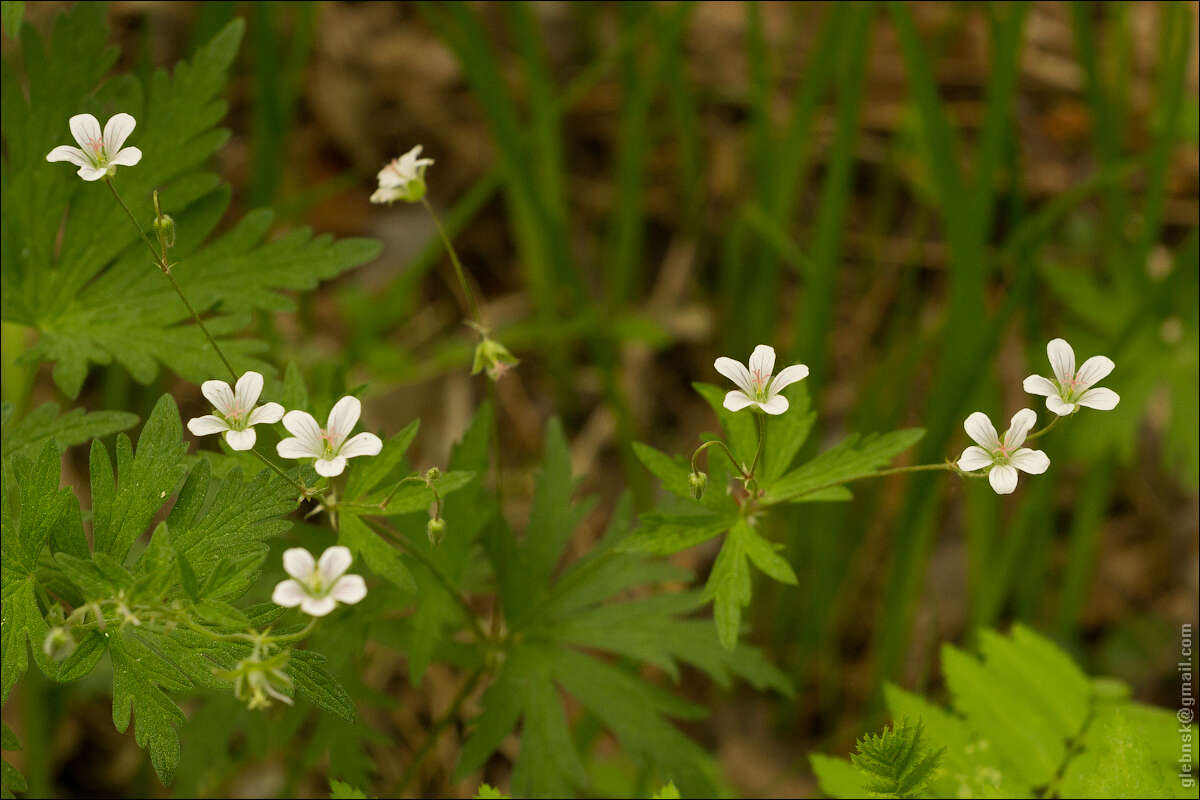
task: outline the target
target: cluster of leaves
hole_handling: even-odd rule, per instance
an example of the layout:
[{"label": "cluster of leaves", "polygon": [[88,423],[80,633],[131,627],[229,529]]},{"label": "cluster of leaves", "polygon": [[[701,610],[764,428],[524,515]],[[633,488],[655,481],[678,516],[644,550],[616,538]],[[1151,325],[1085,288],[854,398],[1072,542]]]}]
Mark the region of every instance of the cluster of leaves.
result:
[{"label": "cluster of leaves", "polygon": [[[756,529],[759,515],[776,505],[795,503],[851,500],[851,492],[843,485],[887,465],[896,455],[918,442],[924,431],[914,428],[881,435],[851,435],[811,460],[792,467],[816,420],[804,385],[797,382],[783,391],[790,401],[790,412],[771,420],[756,480],[762,496],[752,498],[734,488],[732,466],[712,448],[708,452],[709,488],[697,501],[689,484],[690,464],[640,443],[634,449],[644,465],[661,480],[665,489],[682,500],[676,508],[642,515],[639,530],[619,545],[626,552],[669,554],[689,548],[725,533],[725,539],[709,576],[703,597],[714,603],[714,617],[722,646],[732,649],[738,640],[742,610],[752,598],[750,563],[775,580],[794,586],[798,581],[789,563],[777,552],[781,546],[764,538]],[[744,466],[752,463],[757,445],[754,415],[729,412],[722,404],[724,393],[715,386],[699,383],[694,386],[716,412],[733,455]]]},{"label": "cluster of leaves", "polygon": [[1130,701],[1128,687],[1110,679],[1090,680],[1066,654],[1045,638],[1018,624],[1007,637],[989,630],[980,633],[981,658],[946,644],[942,652],[943,673],[953,699],[953,709],[945,709],[894,686],[885,686],[885,699],[895,719],[920,720],[920,724],[905,724],[861,740],[850,762],[818,754],[810,757],[823,791],[834,797],[884,796],[889,797],[1189,797],[1176,773],[1181,743],[1197,741],[1194,725],[1183,729],[1171,712]]}]

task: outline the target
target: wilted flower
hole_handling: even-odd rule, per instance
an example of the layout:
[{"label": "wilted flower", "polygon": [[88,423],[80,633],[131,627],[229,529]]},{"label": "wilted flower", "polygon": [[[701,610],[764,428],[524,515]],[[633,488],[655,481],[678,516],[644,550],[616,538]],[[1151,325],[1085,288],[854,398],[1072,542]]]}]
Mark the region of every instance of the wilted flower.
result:
[{"label": "wilted flower", "polygon": [[443,518],[439,517],[430,517],[427,523],[427,536],[429,541],[432,546],[439,546],[444,539],[446,530],[446,524]]},{"label": "wilted flower", "polygon": [[1121,398],[1114,392],[1106,388],[1090,388],[1111,373],[1115,366],[1112,360],[1104,356],[1094,356],[1086,360],[1076,372],[1075,365],[1075,355],[1070,345],[1063,339],[1057,338],[1048,342],[1047,351],[1055,378],[1051,379],[1036,375],[1028,376],[1022,384],[1026,392],[1047,397],[1046,404],[1049,410],[1061,416],[1072,414],[1081,406],[1102,410],[1113,410]]},{"label": "wilted flower", "polygon": [[426,188],[424,177],[426,168],[434,163],[433,159],[419,158],[422,148],[420,144],[403,155],[384,166],[377,175],[378,187],[369,200],[373,203],[385,203],[390,204],[398,200],[409,202],[418,202],[425,196]]},{"label": "wilted flower", "polygon": [[196,437],[224,432],[226,441],[233,450],[250,450],[257,440],[253,425],[278,422],[284,416],[284,407],[278,403],[272,402],[255,407],[263,388],[263,375],[254,371],[248,371],[241,376],[232,390],[226,382],[218,380],[205,381],[201,387],[201,392],[212,404],[220,416],[212,414],[190,419],[187,426]]},{"label": "wilted flower", "polygon": [[332,611],[338,603],[355,604],[364,598],[367,592],[364,579],[360,575],[344,574],[354,559],[350,550],[343,546],[334,546],[326,549],[317,562],[305,548],[290,548],[283,553],[284,570],[292,577],[277,584],[272,595],[272,601],[283,607],[300,607],[303,612],[315,617],[324,616]]},{"label": "wilted flower", "polygon": [[693,496],[696,500],[700,500],[703,495],[708,479],[707,473],[697,471],[689,474],[688,479],[689,487],[691,488]]},{"label": "wilted flower", "polygon": [[289,655],[285,650],[265,659],[261,657],[260,651],[257,646],[252,655],[238,662],[233,670],[218,673],[218,677],[233,681],[234,695],[252,710],[269,707],[271,697],[287,705],[293,705],[293,699],[284,692],[292,690],[293,684],[292,680],[285,670]]},{"label": "wilted flower", "polygon": [[768,414],[778,415],[787,411],[790,402],[780,393],[783,388],[808,376],[809,370],[807,366],[798,364],[787,367],[772,379],[772,374],[775,362],[775,351],[771,346],[759,344],[754,350],[749,360],[749,368],[736,360],[726,357],[716,359],[714,367],[723,375],[738,385],[739,389],[728,392],[724,400],[724,408],[734,412],[753,406]]},{"label": "wilted flower", "polygon": [[520,361],[503,345],[503,344],[485,335],[476,347],[471,374],[476,374],[485,370],[490,378],[495,382]]},{"label": "wilted flower", "polygon": [[1022,409],[1013,416],[1009,428],[1001,440],[987,415],[981,412],[974,412],[966,420],[964,426],[967,433],[979,446],[966,447],[957,463],[960,470],[971,471],[987,468],[989,481],[996,494],[1008,494],[1014,492],[1018,478],[1017,469],[1032,474],[1043,474],[1051,462],[1043,451],[1021,447],[1030,431],[1036,423],[1036,413],[1029,409]]},{"label": "wilted flower", "polygon": [[45,158],[51,162],[68,161],[80,167],[77,174],[85,181],[95,181],[115,173],[117,166],[134,166],[141,160],[142,153],[137,147],[121,147],[137,125],[135,119],[127,113],[119,113],[108,119],[102,135],[98,120],[92,114],[81,114],[70,117],[69,127],[79,147],[63,145],[53,149]]},{"label": "wilted flower", "polygon": [[43,642],[43,653],[50,661],[60,662],[72,655],[76,649],[77,644],[71,632],[67,627],[56,626],[49,629]]},{"label": "wilted flower", "polygon": [[283,418],[284,427],[294,436],[280,441],[276,447],[279,457],[296,459],[315,458],[315,472],[326,477],[338,476],[343,472],[348,458],[367,455],[372,457],[382,450],[382,441],[374,433],[364,432],[347,439],[361,415],[361,402],[353,396],[345,396],[338,401],[330,412],[326,427],[322,429],[311,414],[301,411],[289,411]]}]

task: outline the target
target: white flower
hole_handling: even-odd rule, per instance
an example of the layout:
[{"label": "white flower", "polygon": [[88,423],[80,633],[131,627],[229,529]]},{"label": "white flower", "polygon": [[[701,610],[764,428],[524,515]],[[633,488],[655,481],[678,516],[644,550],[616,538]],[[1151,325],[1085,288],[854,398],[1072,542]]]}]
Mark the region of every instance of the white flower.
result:
[{"label": "white flower", "polygon": [[284,607],[300,607],[302,612],[315,617],[325,616],[335,608],[337,603],[354,604],[362,600],[367,592],[364,579],[360,575],[344,574],[354,559],[350,550],[343,546],[333,546],[325,550],[318,561],[314,562],[312,555],[305,548],[290,548],[283,553],[284,570],[292,577],[277,584],[273,592],[272,602]]},{"label": "white flower", "polygon": [[279,457],[296,459],[313,458],[317,459],[314,466],[317,473],[326,477],[338,476],[343,472],[348,458],[365,455],[374,456],[382,450],[382,441],[375,434],[364,432],[346,440],[358,420],[361,412],[361,405],[358,399],[352,396],[345,396],[335,404],[329,415],[326,428],[322,429],[311,414],[301,411],[290,411],[283,418],[284,427],[294,436],[283,440],[276,446]]},{"label": "white flower", "polygon": [[775,359],[775,351],[771,346],[759,344],[749,358],[749,368],[736,360],[726,357],[717,358],[714,365],[716,370],[739,386],[739,390],[728,391],[724,400],[724,408],[736,412],[751,405],[768,414],[778,415],[787,411],[790,402],[780,393],[783,388],[808,376],[809,368],[801,363],[784,368],[771,380]]},{"label": "white flower", "polygon": [[233,450],[250,450],[256,442],[256,435],[253,426],[262,423],[276,423],[284,416],[284,407],[274,401],[255,408],[263,387],[263,377],[259,372],[249,371],[240,377],[233,390],[226,382],[218,380],[205,381],[201,387],[202,393],[212,404],[220,416],[212,414],[190,419],[186,427],[195,435],[201,436],[224,432],[226,441]]},{"label": "white flower", "polygon": [[77,174],[85,181],[95,181],[115,173],[117,166],[132,166],[137,164],[142,156],[141,150],[135,147],[122,148],[124,143],[136,126],[135,118],[126,113],[119,113],[108,119],[102,135],[98,120],[92,114],[81,114],[70,117],[69,127],[79,147],[63,145],[53,149],[45,158],[51,162],[68,161],[80,167]]},{"label": "white flower", "polygon": [[979,446],[966,447],[956,465],[962,470],[971,471],[987,467],[990,484],[997,494],[1008,494],[1013,492],[1017,484],[1018,469],[1031,474],[1043,474],[1051,462],[1043,451],[1021,447],[1028,433],[1036,423],[1036,413],[1029,409],[1022,409],[1013,416],[1009,427],[1001,441],[987,415],[981,412],[974,412],[966,419],[964,427],[967,433]]},{"label": "white flower", "polygon": [[424,197],[426,189],[424,177],[426,168],[434,163],[433,159],[419,158],[422,146],[418,145],[403,155],[384,166],[377,174],[378,188],[371,196],[370,201],[374,203],[385,203],[390,204],[398,200],[413,202],[419,201]]},{"label": "white flower", "polygon": [[1094,356],[1086,360],[1076,372],[1075,365],[1075,355],[1070,345],[1064,339],[1056,338],[1048,343],[1047,352],[1055,376],[1054,380],[1033,374],[1024,380],[1023,387],[1027,393],[1045,396],[1047,409],[1061,416],[1072,414],[1081,406],[1102,410],[1113,410],[1121,398],[1114,392],[1106,388],[1090,388],[1107,376],[1115,367],[1114,361],[1104,356]]}]

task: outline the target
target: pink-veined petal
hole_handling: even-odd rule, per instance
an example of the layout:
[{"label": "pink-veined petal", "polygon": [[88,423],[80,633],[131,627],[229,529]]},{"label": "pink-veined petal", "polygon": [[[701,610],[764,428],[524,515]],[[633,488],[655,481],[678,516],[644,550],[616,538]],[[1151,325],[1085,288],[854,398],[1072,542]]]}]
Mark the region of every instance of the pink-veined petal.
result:
[{"label": "pink-veined petal", "polygon": [[188,429],[193,435],[202,436],[220,433],[229,430],[228,422],[212,414],[190,419],[187,424]]},{"label": "pink-veined petal", "polygon": [[1056,378],[1064,386],[1070,383],[1075,378],[1075,357],[1072,347],[1062,338],[1057,338],[1050,341],[1047,346],[1047,354]]},{"label": "pink-veined petal", "polygon": [[1024,379],[1023,386],[1024,390],[1028,393],[1036,395],[1049,397],[1058,394],[1058,389],[1053,382],[1043,376],[1035,375],[1031,375]]},{"label": "pink-veined petal", "polygon": [[296,580],[288,579],[277,584],[272,595],[272,601],[277,605],[285,607],[295,607],[301,604],[308,595],[303,586]]},{"label": "pink-veined petal", "polygon": [[789,407],[789,402],[787,398],[781,394],[777,394],[764,403],[757,404],[766,413],[772,415],[780,415],[787,411]]},{"label": "pink-veined petal", "polygon": [[723,404],[726,409],[733,412],[739,411],[753,404],[753,402],[745,393],[740,390],[732,390],[726,394]]},{"label": "pink-veined petal", "polygon": [[342,546],[331,546],[324,551],[317,563],[317,569],[320,575],[322,586],[332,585],[340,576],[344,574],[353,561],[353,556],[349,548]]},{"label": "pink-veined petal", "polygon": [[232,449],[238,451],[246,451],[252,449],[256,441],[256,434],[253,428],[251,427],[243,430],[230,430],[225,433],[225,440]]},{"label": "pink-veined petal", "polygon": [[1076,389],[1086,389],[1092,386],[1109,375],[1115,367],[1114,362],[1106,356],[1098,355],[1087,359],[1080,367],[1075,377]]},{"label": "pink-veined petal", "polygon": [[69,126],[73,136],[83,151],[90,154],[97,154],[103,145],[103,139],[99,122],[92,114],[79,114],[71,117],[69,121]]},{"label": "pink-veined petal", "polygon": [[1060,416],[1064,416],[1069,415],[1076,410],[1076,405],[1065,401],[1057,394],[1047,397],[1046,406],[1052,412]]},{"label": "pink-veined petal", "polygon": [[714,363],[715,369],[722,375],[733,382],[746,394],[752,394],[756,391],[752,385],[750,374],[745,365],[729,357],[718,357]]},{"label": "pink-veined petal", "polygon": [[316,563],[309,551],[303,548],[288,548],[283,554],[283,566],[286,573],[292,577],[302,582],[307,582],[311,577],[316,567]]},{"label": "pink-veined petal", "polygon": [[201,384],[201,391],[204,397],[222,414],[228,416],[235,408],[235,396],[233,391],[226,382],[218,380],[208,380]]},{"label": "pink-veined petal", "polygon": [[381,439],[373,433],[363,432],[352,437],[344,443],[338,452],[339,457],[348,458],[360,456],[374,456],[380,454],[383,444]]},{"label": "pink-veined petal", "polygon": [[1016,488],[1018,476],[1017,470],[1013,467],[1008,465],[993,467],[988,474],[989,481],[994,491],[998,494],[1011,494]]},{"label": "pink-veined petal", "polygon": [[117,113],[107,121],[104,129],[103,138],[105,151],[110,159],[120,152],[125,142],[136,126],[136,119],[127,113]]},{"label": "pink-veined petal", "polygon": [[965,471],[972,471],[977,470],[992,464],[994,460],[990,453],[978,446],[969,446],[964,450],[957,463],[958,468]]},{"label": "pink-veined petal", "polygon": [[88,165],[82,165],[77,172],[77,175],[85,181],[93,182],[104,178],[107,174],[107,169]]},{"label": "pink-veined petal", "polygon": [[334,406],[330,412],[326,429],[335,450],[343,442],[353,429],[361,415],[361,403],[355,396],[343,396]]},{"label": "pink-veined petal", "polygon": [[334,477],[341,474],[344,471],[347,461],[345,457],[339,456],[332,459],[318,459],[314,464],[315,471],[320,475],[326,477]]},{"label": "pink-veined petal", "polygon": [[749,359],[748,367],[752,383],[756,392],[760,388],[766,388],[769,384],[770,377],[773,371],[776,358],[774,349],[770,345],[760,344],[754,350]]},{"label": "pink-veined petal", "polygon": [[809,374],[809,369],[806,365],[800,364],[794,364],[780,371],[771,382],[768,394],[772,395],[776,394],[789,385],[796,382],[807,378]]},{"label": "pink-veined petal", "polygon": [[999,437],[993,425],[987,415],[982,412],[974,412],[964,421],[964,429],[970,438],[985,449],[994,450],[999,447],[1000,443]]},{"label": "pink-veined petal", "polygon": [[336,606],[336,600],[332,597],[327,595],[323,597],[317,598],[306,595],[300,605],[301,611],[315,617],[321,617],[326,615],[333,611]]},{"label": "pink-veined petal", "polygon": [[109,165],[128,166],[133,166],[139,163],[142,157],[142,151],[136,147],[128,147],[121,150],[109,159]]},{"label": "pink-veined petal", "polygon": [[234,388],[235,402],[238,409],[242,411],[248,411],[254,407],[258,400],[262,391],[264,380],[262,375],[255,371],[247,371],[238,380]]},{"label": "pink-veined petal", "polygon": [[320,451],[313,451],[305,442],[298,438],[294,437],[290,437],[282,440],[276,446],[277,453],[281,458],[294,459],[320,458],[322,454]]},{"label": "pink-veined petal", "polygon": [[1021,448],[1010,456],[1010,464],[1020,470],[1032,474],[1041,474],[1047,471],[1050,464],[1050,459],[1043,451],[1026,448]]},{"label": "pink-veined petal", "polygon": [[68,161],[77,166],[91,166],[92,162],[83,151],[78,148],[67,145],[61,145],[56,147],[46,155],[47,162],[55,162]]},{"label": "pink-veined petal", "polygon": [[324,442],[320,427],[312,415],[303,411],[294,410],[286,413],[282,419],[283,426],[299,440],[313,457],[318,457],[324,452]]},{"label": "pink-veined petal", "polygon": [[330,596],[334,598],[341,603],[354,604],[360,601],[366,596],[367,592],[365,581],[360,575],[351,574],[340,577],[330,592]]},{"label": "pink-veined petal", "polygon": [[1004,446],[1007,450],[1012,451],[1019,447],[1024,441],[1029,432],[1036,425],[1037,419],[1036,413],[1030,409],[1022,409],[1012,416],[1009,428],[1004,435]]},{"label": "pink-veined petal", "polygon": [[1106,388],[1093,388],[1085,392],[1079,399],[1079,405],[1099,410],[1111,410],[1116,407],[1120,399],[1118,394],[1111,390]]},{"label": "pink-veined petal", "polygon": [[285,412],[284,408],[280,403],[270,402],[252,410],[248,420],[248,425],[269,424],[279,422]]}]

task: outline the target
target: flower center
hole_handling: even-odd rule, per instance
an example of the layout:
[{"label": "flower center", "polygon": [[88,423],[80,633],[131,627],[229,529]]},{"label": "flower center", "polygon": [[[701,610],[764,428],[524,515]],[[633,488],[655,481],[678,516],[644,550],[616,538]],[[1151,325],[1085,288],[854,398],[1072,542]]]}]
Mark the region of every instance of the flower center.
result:
[{"label": "flower center", "polygon": [[767,392],[767,385],[771,374],[764,374],[762,370],[755,369],[752,373],[752,383],[754,390],[756,400],[765,401]]},{"label": "flower center", "polygon": [[91,155],[97,166],[105,166],[107,162],[107,157],[104,148],[103,140],[99,138],[88,139],[87,146],[91,151]]},{"label": "flower center", "polygon": [[226,414],[226,419],[232,430],[242,430],[246,429],[249,417],[249,409],[235,408]]},{"label": "flower center", "polygon": [[320,433],[323,446],[323,459],[331,459],[335,457],[338,449],[335,445],[334,440],[334,435],[323,428]]}]

